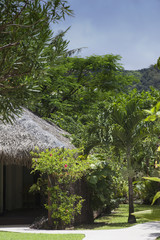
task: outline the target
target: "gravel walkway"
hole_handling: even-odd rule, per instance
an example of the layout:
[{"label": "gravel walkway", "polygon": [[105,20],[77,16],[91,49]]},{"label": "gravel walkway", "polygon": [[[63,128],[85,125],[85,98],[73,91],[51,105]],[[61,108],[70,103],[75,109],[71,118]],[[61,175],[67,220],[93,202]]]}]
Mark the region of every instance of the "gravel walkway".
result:
[{"label": "gravel walkway", "polygon": [[134,240],[155,240],[159,235],[160,237],[160,222],[147,222],[149,223],[139,224],[132,227],[120,229],[110,230],[38,230],[30,229],[29,227],[25,226],[0,226],[0,231],[20,232],[27,233],[32,233],[57,234],[71,234],[69,233],[79,234],[77,233],[85,234],[85,238],[83,240]]}]

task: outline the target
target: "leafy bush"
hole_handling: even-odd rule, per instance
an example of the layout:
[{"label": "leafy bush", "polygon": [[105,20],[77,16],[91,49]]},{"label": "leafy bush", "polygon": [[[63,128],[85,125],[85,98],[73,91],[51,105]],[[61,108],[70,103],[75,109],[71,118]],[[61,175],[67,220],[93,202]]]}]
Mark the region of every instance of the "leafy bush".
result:
[{"label": "leafy bush", "polygon": [[124,198],[126,195],[127,189],[125,184],[125,181],[121,175],[120,171],[116,168],[106,161],[105,155],[101,154],[94,154],[96,155],[91,155],[90,157],[94,163],[94,164],[91,165],[91,170],[88,175],[87,178],[88,184],[91,190],[91,201],[92,209],[95,210],[100,210],[100,209],[105,212],[110,213],[114,208],[118,206],[120,199]]},{"label": "leafy bush", "polygon": [[49,211],[53,220],[52,222],[54,229],[60,229],[65,228],[66,225],[70,224],[76,214],[80,214],[83,201],[82,197],[75,194],[71,190],[71,184],[79,179],[90,169],[91,161],[90,159],[86,159],[82,154],[81,156],[79,150],[75,149],[72,150],[68,149],[60,149],[56,148],[51,150],[47,149],[45,152],[35,153],[37,152],[32,153],[34,157],[32,165],[33,169],[32,173],[39,171],[42,177],[47,176],[48,178],[48,187],[44,190],[48,193],[49,199],[49,203],[44,205]]},{"label": "leafy bush", "polygon": [[138,197],[143,203],[144,204],[151,204],[154,197],[154,196],[159,189],[159,184],[155,182],[153,182],[146,180],[148,181],[139,181],[134,188],[134,190]]}]

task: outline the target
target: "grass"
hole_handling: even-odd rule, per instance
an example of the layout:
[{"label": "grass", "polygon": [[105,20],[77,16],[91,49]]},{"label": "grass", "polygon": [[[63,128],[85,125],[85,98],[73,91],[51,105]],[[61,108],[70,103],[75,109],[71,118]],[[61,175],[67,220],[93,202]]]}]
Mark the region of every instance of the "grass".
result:
[{"label": "grass", "polygon": [[[128,227],[135,225],[136,224],[131,224],[127,223],[128,219],[128,204],[122,204],[110,214],[99,218],[95,220],[94,224],[86,225],[82,225],[75,228],[76,229],[90,229],[97,230],[112,229],[116,229]],[[21,233],[1,232],[0,233],[0,240],[51,240],[82,240],[85,236],[82,234],[47,234],[47,238],[46,239],[46,234],[39,234]],[[140,211],[142,211],[150,209],[151,207],[150,205],[143,205],[135,204],[135,212]],[[149,221],[149,220],[142,218],[137,218],[137,224],[142,223]],[[153,206],[152,208],[157,209],[159,209],[159,206]],[[160,238],[157,238],[157,240],[160,240]]]},{"label": "grass", "polygon": [[[77,227],[76,229],[93,229],[98,230],[111,229],[115,229],[129,227],[134,225],[136,224],[129,224],[128,221],[128,204],[120,204],[119,208],[114,211],[109,215],[104,216],[99,218],[96,220],[95,220],[94,224],[88,225],[82,225]],[[150,209],[152,207],[149,205],[143,205],[135,204],[135,212],[140,211],[142,211]],[[144,218],[136,218],[137,222],[137,224],[146,222],[150,220],[148,220]],[[153,206],[153,208],[155,208],[159,209],[159,206]]]},{"label": "grass", "polygon": [[20,233],[4,232],[0,232],[0,240],[47,240],[45,239],[50,240],[82,240],[85,236],[86,235],[80,234],[38,234],[24,233]]}]

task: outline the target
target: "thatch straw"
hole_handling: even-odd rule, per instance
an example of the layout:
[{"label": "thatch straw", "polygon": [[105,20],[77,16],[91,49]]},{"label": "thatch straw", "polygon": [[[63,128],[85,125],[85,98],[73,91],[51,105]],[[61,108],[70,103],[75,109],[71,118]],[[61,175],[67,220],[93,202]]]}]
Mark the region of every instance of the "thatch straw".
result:
[{"label": "thatch straw", "polygon": [[59,147],[60,148],[64,147],[65,148],[69,148],[71,149],[75,147],[70,143],[70,139],[64,136],[69,134],[58,127],[54,124],[48,122],[38,117],[28,110],[24,109],[22,114],[20,117],[16,117],[14,124],[5,124],[0,121],[0,161],[2,161],[6,164],[16,164],[25,166],[29,166],[31,163],[31,156],[30,152],[34,150],[36,146],[42,151],[48,148],[50,149]]}]

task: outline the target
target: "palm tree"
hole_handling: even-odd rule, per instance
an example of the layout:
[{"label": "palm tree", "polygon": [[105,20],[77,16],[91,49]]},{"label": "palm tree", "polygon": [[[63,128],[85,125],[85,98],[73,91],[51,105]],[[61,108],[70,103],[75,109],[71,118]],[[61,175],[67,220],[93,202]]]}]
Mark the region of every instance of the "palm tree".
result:
[{"label": "palm tree", "polygon": [[146,129],[143,128],[142,120],[144,119],[144,112],[141,110],[138,96],[127,96],[126,98],[122,97],[118,103],[114,103],[112,110],[111,117],[113,122],[112,131],[112,141],[113,145],[117,148],[122,149],[125,154],[125,160],[127,164],[128,175],[129,197],[129,213],[128,222],[130,223],[134,223],[136,222],[136,218],[131,214],[134,212],[133,195],[133,178],[135,177],[133,169],[134,169],[134,164],[136,157],[134,156],[133,158],[133,151],[140,140],[146,136]]}]

